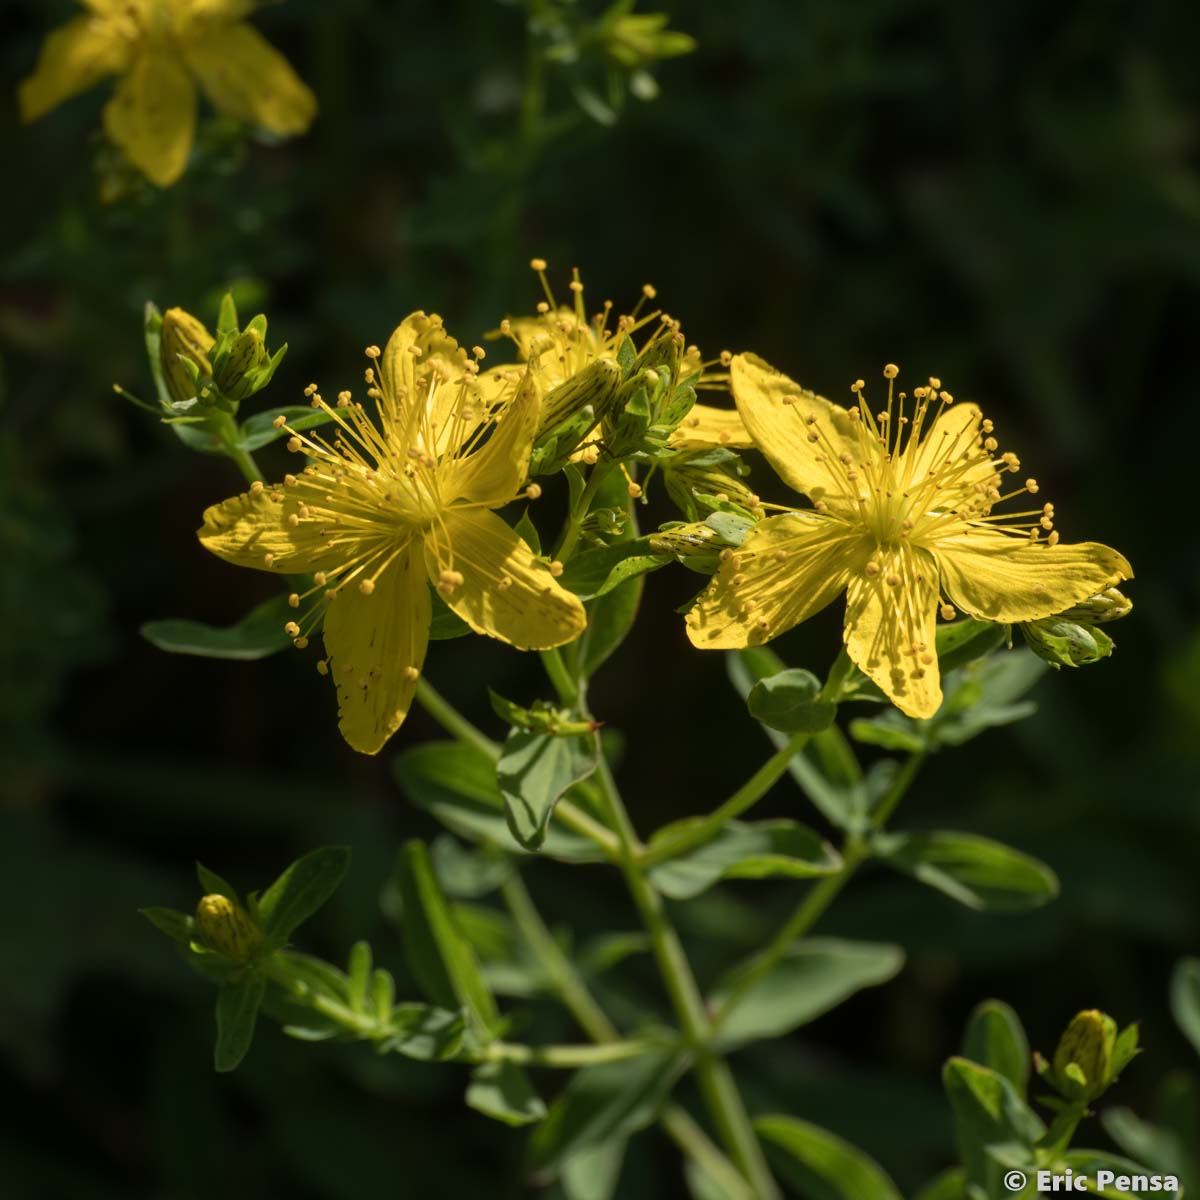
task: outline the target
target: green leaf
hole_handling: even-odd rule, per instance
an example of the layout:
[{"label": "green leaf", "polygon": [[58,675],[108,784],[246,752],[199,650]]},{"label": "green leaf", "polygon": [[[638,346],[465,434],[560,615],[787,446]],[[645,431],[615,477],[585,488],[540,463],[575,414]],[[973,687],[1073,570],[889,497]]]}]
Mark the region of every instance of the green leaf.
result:
[{"label": "green leaf", "polygon": [[217,1072],[233,1071],[245,1056],[252,1042],[258,1011],[263,999],[266,985],[265,977],[257,972],[244,974],[240,979],[227,981],[219,987],[216,1005],[217,1038],[214,1054],[214,1067]]},{"label": "green leaf", "polygon": [[891,708],[874,717],[853,719],[849,724],[850,734],[855,740],[865,744],[875,745],[887,750],[908,753],[921,753],[931,746],[925,727],[928,723],[915,721]]},{"label": "green leaf", "polygon": [[970,1016],[964,1038],[962,1053],[964,1057],[990,1068],[1008,1080],[1021,1095],[1025,1094],[1028,1085],[1030,1070],[1030,1049],[1024,1029],[1015,1011],[1001,1001],[990,999],[979,1004]]},{"label": "green leaf", "polygon": [[541,554],[541,544],[540,535],[530,516],[529,509],[526,508],[514,527],[514,532],[525,541],[536,556]]},{"label": "green leaf", "polygon": [[589,776],[596,769],[598,750],[595,738],[590,736],[562,737],[514,729],[506,739],[501,757],[496,766],[496,780],[505,803],[509,827],[514,837],[523,848],[535,850],[543,844],[554,807],[568,788]]},{"label": "green leaf", "polygon": [[627,1139],[618,1138],[585,1149],[564,1159],[560,1165],[560,1184],[567,1200],[610,1200],[615,1195],[627,1146]]},{"label": "green leaf", "polygon": [[649,553],[650,541],[649,537],[637,537],[581,552],[569,560],[558,582],[584,600],[600,597],[629,580],[672,562],[671,556]]},{"label": "green leaf", "polygon": [[590,678],[623,642],[634,625],[644,589],[644,574],[626,580],[623,584],[606,592],[587,603],[588,625],[580,640],[579,661],[583,678]]},{"label": "green leaf", "polygon": [[277,944],[282,944],[298,926],[308,919],[329,899],[340,883],[349,865],[351,852],[346,846],[327,846],[311,851],[290,865],[271,885],[258,901],[259,916],[269,939]]},{"label": "green leaf", "polygon": [[[325,411],[307,406],[283,406],[262,411],[251,416],[242,423],[239,430],[241,448],[248,452],[254,452],[282,438],[291,436],[291,431],[297,432],[321,426],[333,420],[333,416]],[[290,429],[275,428],[273,422],[280,416],[284,417]]]},{"label": "green leaf", "polygon": [[1172,1015],[1180,1029],[1196,1051],[1200,1054],[1200,958],[1184,958],[1176,966],[1171,977],[1169,996]]},{"label": "green leaf", "polygon": [[[774,820],[754,823],[731,821],[709,842],[689,852],[653,867],[649,873],[652,883],[664,895],[677,900],[688,899],[700,894],[722,878],[763,878],[777,876],[808,878],[835,873],[842,866],[841,858],[828,842],[808,827],[792,820]],[[650,848],[667,843],[703,818],[689,818],[661,828],[651,839]]]},{"label": "green leaf", "polygon": [[498,1013],[493,999],[485,984],[474,952],[454,924],[446,901],[437,883],[427,846],[418,839],[406,843],[400,853],[400,883],[403,900],[403,927],[406,956],[414,976],[430,1001],[446,1009],[467,1008],[483,1032],[493,1032],[498,1022]]},{"label": "green leaf", "polygon": [[442,834],[435,839],[431,847],[431,857],[439,883],[446,894],[456,899],[477,899],[496,891],[514,871],[514,860],[510,854],[488,846],[477,849],[465,847],[449,834]]},{"label": "green leaf", "polygon": [[789,1116],[772,1115],[756,1118],[753,1125],[760,1136],[786,1153],[772,1156],[779,1163],[783,1177],[799,1194],[811,1200],[902,1200],[900,1193],[886,1172],[866,1154],[836,1135],[809,1123]]},{"label": "green leaf", "polygon": [[159,930],[177,942],[185,946],[189,945],[195,936],[193,916],[166,907],[149,907],[137,910],[144,916]]},{"label": "green leaf", "polygon": [[1066,1152],[1058,1163],[1052,1168],[1056,1174],[1064,1173],[1068,1167],[1078,1176],[1086,1176],[1089,1182],[1088,1193],[1112,1200],[1124,1200],[1128,1197],[1153,1197],[1177,1195],[1182,1193],[1147,1187],[1135,1189],[1131,1186],[1117,1187],[1114,1180],[1103,1187],[1096,1186],[1098,1173],[1102,1170],[1112,1173],[1116,1177],[1150,1176],[1157,1173],[1131,1160],[1103,1151],[1088,1149],[1077,1149]]},{"label": "green leaf", "polygon": [[286,596],[281,595],[261,603],[233,626],[217,627],[186,619],[161,619],[142,624],[140,632],[144,638],[159,649],[171,653],[237,660],[258,660],[289,647],[293,639],[284,632],[284,625],[295,617],[294,611],[288,605]]},{"label": "green leaf", "polygon": [[1002,1196],[1002,1177],[1008,1169],[1024,1170],[1034,1164],[1034,1147],[1045,1131],[1044,1126],[1005,1077],[985,1066],[955,1056],[943,1068],[943,1082],[953,1112],[960,1155],[970,1182],[983,1189],[988,1196]]},{"label": "green leaf", "polygon": [[465,1033],[465,1020],[463,1011],[452,1011],[420,1004],[410,1003],[398,1006],[393,1011],[393,1021],[398,1027],[398,1032],[380,1044],[380,1052],[395,1052],[418,1061],[444,1061],[455,1057],[461,1049]]},{"label": "green leaf", "polygon": [[431,640],[448,640],[468,635],[471,631],[470,626],[443,602],[440,596],[431,589],[432,615],[429,635]]},{"label": "green leaf", "polygon": [[347,972],[350,1007],[357,1013],[366,1013],[368,993],[371,983],[372,961],[372,952],[368,942],[361,940],[353,945],[350,952]]},{"label": "green leaf", "polygon": [[836,717],[837,705],[820,702],[821,682],[811,672],[801,669],[786,669],[757,682],[749,692],[747,703],[751,715],[770,728],[786,733],[810,732],[816,733],[828,728]]},{"label": "green leaf", "polygon": [[973,1200],[967,1191],[966,1175],[962,1168],[956,1167],[945,1170],[928,1183],[914,1198],[914,1200]]},{"label": "green leaf", "polygon": [[987,655],[1005,643],[1008,637],[1008,629],[1006,625],[968,618],[939,626],[936,631],[936,648],[941,672],[945,674]]},{"label": "green leaf", "polygon": [[566,1159],[588,1149],[622,1139],[653,1122],[679,1076],[680,1065],[676,1057],[664,1053],[643,1055],[637,1058],[581,1068],[574,1074],[564,1090],[551,1106],[547,1116],[534,1132],[530,1146],[534,1169],[557,1167]]},{"label": "green leaf", "polygon": [[197,878],[202,890],[205,895],[213,894],[222,895],[236,904],[240,903],[237,891],[225,879],[197,861],[196,866]]},{"label": "green leaf", "polygon": [[[494,762],[475,748],[449,741],[434,741],[407,750],[393,760],[392,767],[398,784],[410,803],[432,815],[451,831],[466,839],[510,851],[516,850],[507,822],[505,802],[498,787]],[[542,855],[570,862],[602,862],[603,854],[591,841],[581,836],[551,825],[541,848]]]},{"label": "green leaf", "polygon": [[[726,1049],[752,1041],[780,1037],[826,1013],[863,988],[883,984],[895,976],[905,962],[902,948],[889,944],[854,942],[828,938],[811,938],[795,944],[768,975],[757,981],[743,996],[719,1029],[719,1045]],[[712,1006],[719,1010],[726,996],[737,983],[739,976],[754,962],[752,958],[724,979],[711,1001]]]},{"label": "green leaf", "polygon": [[994,912],[1018,912],[1040,907],[1057,896],[1059,889],[1057,877],[1047,865],[1004,844],[973,834],[939,831],[927,833],[886,833],[878,835],[873,842],[875,854],[881,861],[933,887],[970,908]]},{"label": "green leaf", "polygon": [[536,1093],[525,1072],[508,1061],[481,1064],[473,1073],[466,1094],[466,1104],[480,1113],[514,1127],[529,1124],[543,1119],[547,1112],[545,1104]]},{"label": "green leaf", "polygon": [[1123,1108],[1108,1108],[1100,1116],[1105,1130],[1121,1151],[1135,1160],[1145,1162],[1160,1172],[1173,1174],[1182,1180],[1196,1179],[1197,1163],[1193,1161],[1189,1153],[1189,1146],[1179,1132],[1152,1124],[1137,1117],[1131,1110]]}]

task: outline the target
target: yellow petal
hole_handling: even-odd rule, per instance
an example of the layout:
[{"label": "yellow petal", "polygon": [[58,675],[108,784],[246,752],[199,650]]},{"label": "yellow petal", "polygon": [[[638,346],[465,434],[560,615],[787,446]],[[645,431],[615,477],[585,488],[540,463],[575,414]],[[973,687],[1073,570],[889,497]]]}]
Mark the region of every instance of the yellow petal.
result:
[{"label": "yellow petal", "polygon": [[130,45],[119,33],[114,25],[92,16],[80,16],[50,33],[45,39],[35,71],[19,85],[19,99],[22,121],[33,121],[72,96],[92,86],[107,74],[123,71],[129,61]]},{"label": "yellow petal", "polygon": [[389,440],[404,446],[414,445],[418,439],[431,444],[426,448],[435,453],[439,433],[448,427],[446,417],[460,398],[458,385],[449,383],[463,376],[467,356],[455,339],[447,333],[440,316],[417,311],[409,315],[392,333],[379,362],[380,389],[382,394],[379,403],[381,420]]},{"label": "yellow petal", "polygon": [[296,74],[285,58],[253,28],[243,22],[209,27],[183,42],[183,53],[208,98],[215,107],[238,119],[283,136],[301,133],[307,129],[316,113],[317,105],[314,95]]},{"label": "yellow petal", "polygon": [[324,640],[338,694],[340,731],[351,747],[365,754],[376,754],[407,717],[427,648],[432,606],[419,542],[413,543],[376,578],[374,592],[365,596],[352,582],[329,601],[324,621]]},{"label": "yellow petal", "polygon": [[1007,535],[992,529],[973,527],[966,533],[940,539],[933,547],[939,563],[943,590],[952,602],[965,612],[982,619],[1010,623],[1052,616],[1134,575],[1125,557],[1103,544],[1089,543],[1048,545],[1045,541],[1031,543],[1024,537]]},{"label": "yellow petal", "polygon": [[[319,531],[324,527],[319,521],[299,519],[297,489],[269,485],[258,493],[248,492],[207,508],[197,536],[206,549],[233,564],[288,574],[330,569],[335,563],[351,556],[344,549],[340,555],[331,553]],[[298,520],[294,527],[289,521],[294,515]]]},{"label": "yellow petal", "polygon": [[712,583],[686,616],[687,632],[692,643],[702,649],[733,649],[766,642],[823,609],[845,588],[849,574],[864,562],[868,548],[861,539],[846,537],[840,524],[816,514],[791,513],[768,518],[755,525],[741,546],[724,561]]},{"label": "yellow petal", "polygon": [[[914,451],[905,450],[904,478],[907,487],[912,488],[926,481],[932,471],[941,481],[951,474],[956,483],[982,482],[991,478],[997,470],[991,464],[993,457],[982,450],[981,411],[974,403],[958,402],[944,408],[924,434]],[[972,465],[966,466],[967,458],[973,460]]]},{"label": "yellow petal", "polygon": [[870,576],[865,570],[854,572],[848,586],[844,638],[850,659],[883,690],[901,711],[913,718],[929,718],[937,711],[942,699],[935,641],[936,618],[939,600],[937,563],[929,552],[915,547],[903,546],[892,552],[880,551],[871,560],[880,570]]},{"label": "yellow petal", "polygon": [[499,410],[497,423],[481,448],[448,467],[442,493],[449,500],[463,499],[495,507],[511,501],[526,477],[533,438],[538,423],[540,403],[539,391],[533,378],[526,372],[513,400]]},{"label": "yellow petal", "polygon": [[166,187],[175,182],[184,170],[192,144],[196,114],[196,95],[193,83],[180,61],[172,54],[146,51],[137,59],[104,109],[104,124],[109,135],[135,165],[157,186]]},{"label": "yellow petal", "polygon": [[432,581],[439,582],[443,571],[452,570],[462,575],[462,582],[443,594],[447,604],[478,633],[486,634],[522,649],[548,649],[573,640],[586,626],[586,615],[581,600],[558,584],[547,566],[537,560],[525,542],[498,516],[482,508],[449,509],[444,516],[444,534],[426,539],[426,565]]},{"label": "yellow petal", "polygon": [[754,446],[754,442],[737,411],[700,404],[696,404],[682,422],[671,434],[668,444],[673,448],[682,450],[707,448],[711,447],[750,448]]},{"label": "yellow petal", "polygon": [[[742,420],[756,446],[783,480],[815,501],[827,496],[838,497],[847,491],[844,472],[837,458],[847,452],[857,460],[861,455],[859,436],[846,410],[805,389],[751,353],[734,356],[730,370],[731,388]],[[806,417],[816,417],[815,425],[805,424]]]}]

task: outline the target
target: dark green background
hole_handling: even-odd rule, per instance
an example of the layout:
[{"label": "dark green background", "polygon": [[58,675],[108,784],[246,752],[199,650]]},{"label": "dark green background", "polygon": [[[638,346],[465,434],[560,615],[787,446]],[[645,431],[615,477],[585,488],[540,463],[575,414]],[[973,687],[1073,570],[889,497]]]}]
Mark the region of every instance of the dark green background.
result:
[{"label": "dark green background", "polygon": [[[352,877],[302,942],[333,957],[364,936],[401,975],[401,946],[376,902],[401,838],[436,833],[390,782],[389,754],[436,732],[416,714],[377,760],[354,756],[336,734],[334,690],[315,675],[312,651],[249,665],[165,656],[139,639],[139,623],[163,615],[230,621],[273,590],[269,579],[215,561],[193,538],[202,508],[240,489],[229,463],[200,457],[111,392],[112,381],[150,393],[139,333],[142,303],[181,304],[210,321],[226,284],[292,348],[264,402],[295,403],[311,378],[329,394],[361,379],[362,351],[416,307],[439,311],[466,343],[538,298],[526,261],[544,254],[559,285],[578,263],[592,301],[633,298],[645,279],[704,351],[752,349],[834,399],[889,360],[980,402],[1055,504],[1065,540],[1101,539],[1126,552],[1138,573],[1112,661],[1042,682],[1038,717],[935,759],[900,812],[899,825],[955,827],[998,836],[1054,865],[1064,895],[1034,916],[977,916],[908,881],[872,872],[853,887],[821,928],[905,945],[906,972],[779,1044],[746,1052],[734,1062],[752,1108],[788,1110],[856,1139],[908,1190],[952,1160],[951,1131],[937,1076],[973,1003],[994,994],[1014,1004],[1045,1051],[1075,1009],[1095,1005],[1142,1024],[1146,1051],[1110,1099],[1148,1112],[1159,1078],[1193,1059],[1165,1009],[1166,976],[1178,956],[1200,950],[1200,626],[1197,622],[1195,338],[1200,246],[1195,5],[1168,1],[1063,3],[885,0],[676,4],[674,24],[699,38],[698,54],[663,66],[657,102],[631,102],[613,131],[582,119],[540,154],[511,151],[525,34],[520,8],[477,0],[430,5],[294,0],[255,19],[317,91],[322,113],[308,136],[272,149],[211,128],[188,176],[166,194],[143,186],[110,206],[96,202],[100,89],[23,129],[10,99],[0,119],[3,383],[0,437],[0,939],[0,1078],[10,1115],[0,1135],[6,1195],[17,1197],[454,1197],[524,1195],[520,1137],[462,1107],[463,1070],[378,1060],[359,1048],[298,1045],[267,1026],[235,1077],[210,1072],[211,992],[133,910],[142,904],[192,905],[196,856],[250,890],[316,843],[354,844]],[[640,627],[593,688],[598,714],[629,737],[622,777],[639,830],[714,806],[768,751],[726,684],[721,658],[691,651],[676,613],[697,580],[678,568],[650,577]],[[800,884],[729,886],[677,911],[704,981],[764,936],[796,900]],[[537,695],[536,661],[473,638],[435,646],[428,675],[494,733],[483,683],[525,701]],[[634,928],[635,917],[610,873],[545,865],[530,880],[555,920],[588,931]],[[68,4],[9,0],[1,52],[9,95]],[[621,1196],[671,1196],[680,1188],[673,1150],[643,1136]],[[789,662],[822,671],[837,647],[838,606],[779,644]],[[781,783],[759,810],[820,822],[795,789]],[[633,983],[653,1006],[662,1000],[645,961],[632,960]]]}]

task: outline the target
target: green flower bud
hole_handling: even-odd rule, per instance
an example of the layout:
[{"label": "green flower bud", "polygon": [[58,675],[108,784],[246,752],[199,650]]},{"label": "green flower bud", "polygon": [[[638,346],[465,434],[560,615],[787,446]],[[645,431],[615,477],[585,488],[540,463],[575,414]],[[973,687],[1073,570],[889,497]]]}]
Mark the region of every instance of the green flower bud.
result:
[{"label": "green flower bud", "polygon": [[1133,608],[1132,602],[1116,587],[1110,587],[1104,591],[1073,607],[1058,615],[1062,619],[1092,625],[1105,623],[1125,617]]},{"label": "green flower bud", "polygon": [[1098,628],[1062,617],[1054,617],[1020,624],[1020,628],[1030,649],[1055,669],[1065,666],[1077,667],[1096,662],[1110,655],[1114,647],[1114,641]]},{"label": "green flower bud", "polygon": [[711,511],[742,511],[750,515],[756,514],[761,504],[759,498],[742,479],[749,470],[735,453],[724,448],[680,454],[663,463],[663,472],[667,491],[673,501],[690,521],[702,520]]},{"label": "green flower bud", "polygon": [[223,895],[214,893],[203,897],[197,904],[195,921],[200,940],[211,949],[238,964],[247,963],[263,941],[263,934],[245,910]]},{"label": "green flower bud", "polygon": [[163,316],[160,334],[159,355],[162,377],[171,399],[180,404],[197,397],[197,380],[211,375],[212,367],[209,354],[214,344],[214,338],[202,322],[181,308],[176,307],[167,310]]},{"label": "green flower bud", "polygon": [[258,390],[254,385],[259,371],[269,359],[263,336],[257,328],[249,327],[229,341],[214,358],[213,376],[217,386],[227,399],[238,403]]},{"label": "green flower bud", "polygon": [[577,418],[586,408],[591,410],[591,423],[580,436],[580,440],[605,415],[620,385],[621,374],[618,364],[610,358],[600,358],[578,371],[546,393],[541,404],[538,427],[535,436],[535,448],[558,436],[566,428],[576,428]]},{"label": "green flower bud", "polygon": [[649,536],[649,546],[654,553],[669,555],[679,560],[699,560],[705,563],[711,562],[711,567],[715,570],[720,550],[728,544],[715,529],[703,522],[692,522],[667,528]]},{"label": "green flower bud", "polygon": [[1116,1021],[1098,1010],[1083,1010],[1075,1016],[1063,1034],[1055,1051],[1052,1066],[1056,1082],[1062,1092],[1070,1098],[1081,1096],[1089,1099],[1100,1094],[1110,1081],[1110,1069],[1118,1034]]},{"label": "green flower bud", "polygon": [[697,43],[689,34],[665,29],[670,17],[665,13],[637,14],[629,13],[617,16],[606,23],[604,34],[604,50],[615,62],[628,69],[634,69],[650,65],[657,61],[686,54],[695,50]]}]

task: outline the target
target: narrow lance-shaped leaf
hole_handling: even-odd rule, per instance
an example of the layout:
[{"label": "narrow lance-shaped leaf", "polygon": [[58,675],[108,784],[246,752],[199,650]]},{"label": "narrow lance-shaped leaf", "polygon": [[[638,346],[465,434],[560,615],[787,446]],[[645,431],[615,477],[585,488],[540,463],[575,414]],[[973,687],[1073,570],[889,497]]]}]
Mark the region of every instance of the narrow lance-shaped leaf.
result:
[{"label": "narrow lance-shaped leaf", "polygon": [[332,895],[344,876],[350,862],[350,849],[343,846],[328,846],[312,851],[289,866],[267,890],[258,902],[259,915],[269,939],[281,945],[298,926],[314,914]]},{"label": "narrow lance-shaped leaf", "polygon": [[484,1063],[475,1069],[466,1093],[466,1101],[468,1106],[485,1115],[514,1127],[540,1121],[546,1114],[546,1105],[536,1093],[526,1073],[513,1063]]},{"label": "narrow lance-shaped leaf", "polygon": [[286,596],[279,595],[257,606],[233,626],[217,627],[187,619],[164,619],[147,622],[140,627],[142,636],[159,649],[170,653],[248,661],[264,658],[290,646],[293,640],[284,630],[284,625],[296,615],[288,606]]},{"label": "narrow lance-shaped leaf", "polygon": [[1019,1017],[1011,1007],[998,1000],[984,1000],[971,1014],[964,1037],[963,1048],[964,1057],[990,1068],[1008,1080],[1020,1095],[1024,1095],[1028,1084],[1031,1059],[1029,1043]]},{"label": "narrow lance-shaped leaf", "polygon": [[259,1008],[262,1002],[266,984],[265,977],[255,971],[243,975],[240,979],[227,981],[218,990],[216,1006],[217,1037],[214,1055],[214,1067],[219,1072],[228,1072],[236,1068],[248,1051],[252,1041]]},{"label": "narrow lance-shaped leaf", "polygon": [[901,1200],[900,1192],[885,1171],[866,1154],[838,1136],[805,1121],[790,1117],[773,1115],[757,1118],[754,1123],[755,1129],[769,1145],[781,1152],[772,1155],[783,1177],[801,1195],[819,1200]]}]

